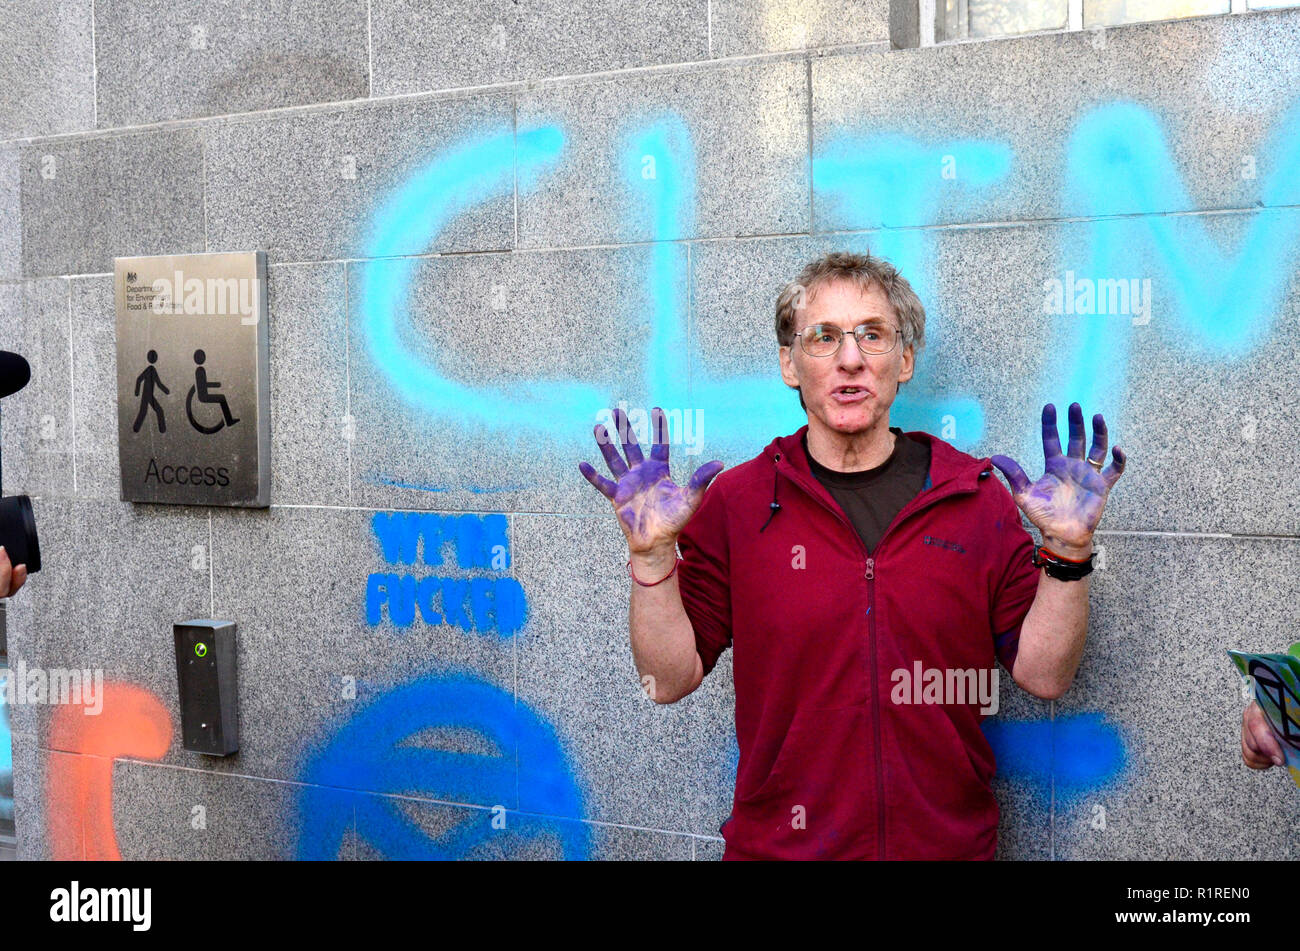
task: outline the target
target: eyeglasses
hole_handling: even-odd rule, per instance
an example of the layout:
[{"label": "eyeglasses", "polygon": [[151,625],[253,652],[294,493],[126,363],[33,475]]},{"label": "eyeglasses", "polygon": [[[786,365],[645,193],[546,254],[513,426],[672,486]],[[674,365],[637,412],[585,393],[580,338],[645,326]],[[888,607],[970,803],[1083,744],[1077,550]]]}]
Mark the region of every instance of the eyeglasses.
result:
[{"label": "eyeglasses", "polygon": [[[815,324],[806,328],[797,335],[801,348],[809,355],[815,357],[828,357],[834,355],[840,348],[845,332],[835,325],[825,324]],[[900,329],[865,323],[854,328],[852,332],[860,351],[867,355],[882,355],[893,350],[901,333]]]}]

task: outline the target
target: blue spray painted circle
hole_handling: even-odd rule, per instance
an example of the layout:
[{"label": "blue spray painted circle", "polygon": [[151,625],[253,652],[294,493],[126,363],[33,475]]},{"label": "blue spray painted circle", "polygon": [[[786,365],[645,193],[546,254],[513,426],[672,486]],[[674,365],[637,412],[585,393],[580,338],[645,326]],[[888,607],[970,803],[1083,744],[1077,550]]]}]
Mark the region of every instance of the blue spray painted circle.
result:
[{"label": "blue spray painted circle", "polygon": [[[565,859],[586,859],[590,848],[590,830],[582,821],[582,797],[555,732],[544,720],[508,692],[471,674],[431,675],[393,689],[357,713],[311,756],[301,778],[307,785],[299,795],[298,857],[309,860],[336,859],[346,833],[355,826],[356,836],[389,859],[450,859],[469,857],[495,837],[500,844],[526,844],[531,838],[557,841]],[[447,803],[487,807],[465,811],[470,817],[437,837],[428,835],[393,796],[407,796]],[[432,729],[467,731],[482,741],[483,751],[463,752],[415,745],[411,740]],[[501,805],[507,806],[506,829],[493,829],[493,819],[501,817]]]}]

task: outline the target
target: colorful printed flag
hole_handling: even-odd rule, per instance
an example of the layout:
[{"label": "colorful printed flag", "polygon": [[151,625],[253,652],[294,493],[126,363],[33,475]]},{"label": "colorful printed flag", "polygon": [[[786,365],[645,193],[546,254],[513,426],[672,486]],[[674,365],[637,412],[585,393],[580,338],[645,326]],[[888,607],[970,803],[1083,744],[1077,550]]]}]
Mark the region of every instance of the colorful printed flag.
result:
[{"label": "colorful printed flag", "polygon": [[1279,739],[1291,777],[1300,787],[1300,643],[1291,645],[1287,654],[1257,654],[1232,650],[1226,651],[1241,673],[1252,678],[1255,686],[1255,698],[1265,713],[1271,726]]}]

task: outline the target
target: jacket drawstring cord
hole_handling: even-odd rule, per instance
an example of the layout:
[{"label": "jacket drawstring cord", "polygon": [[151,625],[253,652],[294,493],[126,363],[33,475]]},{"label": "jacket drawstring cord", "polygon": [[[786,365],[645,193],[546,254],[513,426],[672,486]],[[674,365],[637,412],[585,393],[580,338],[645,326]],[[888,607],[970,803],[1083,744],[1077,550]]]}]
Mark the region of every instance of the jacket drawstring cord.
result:
[{"label": "jacket drawstring cord", "polygon": [[[778,473],[774,463],[774,473],[773,496],[770,506],[770,513],[767,520],[760,529],[760,533],[762,533],[774,517],[777,512],[782,508],[777,499]],[[777,453],[775,457],[775,463],[779,463],[782,454]]]}]

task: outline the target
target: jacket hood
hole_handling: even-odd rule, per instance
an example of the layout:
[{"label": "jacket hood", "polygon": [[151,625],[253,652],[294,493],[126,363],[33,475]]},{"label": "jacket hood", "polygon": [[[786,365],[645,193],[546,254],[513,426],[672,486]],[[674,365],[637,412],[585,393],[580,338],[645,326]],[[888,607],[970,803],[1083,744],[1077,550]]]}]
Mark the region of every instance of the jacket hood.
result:
[{"label": "jacket hood", "polygon": [[[955,448],[945,441],[923,431],[909,431],[902,434],[925,443],[931,448],[930,470],[922,492],[938,490],[946,492],[975,491],[980,480],[989,477],[993,468],[989,457],[976,458]],[[764,529],[780,508],[776,476],[786,464],[806,477],[807,486],[825,501],[832,501],[831,495],[813,475],[803,444],[807,424],[792,434],[775,438],[765,448],[762,454],[773,467],[773,494],[768,521],[763,524]]]},{"label": "jacket hood", "polygon": [[[953,488],[975,488],[981,472],[992,471],[992,464],[989,457],[976,458],[957,449],[945,441],[923,431],[909,431],[902,434],[928,444],[931,451],[930,475],[928,487],[941,487],[950,482],[956,483]],[[803,438],[808,429],[806,424],[793,434],[777,437],[764,448],[763,454],[775,465],[777,453],[797,469],[811,476],[812,470],[803,447]]]}]

